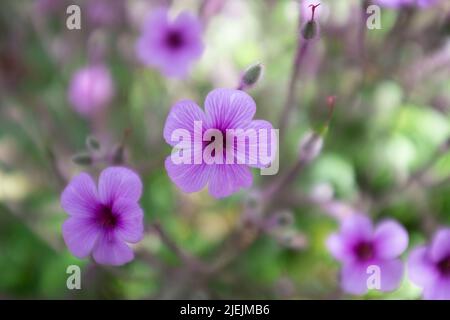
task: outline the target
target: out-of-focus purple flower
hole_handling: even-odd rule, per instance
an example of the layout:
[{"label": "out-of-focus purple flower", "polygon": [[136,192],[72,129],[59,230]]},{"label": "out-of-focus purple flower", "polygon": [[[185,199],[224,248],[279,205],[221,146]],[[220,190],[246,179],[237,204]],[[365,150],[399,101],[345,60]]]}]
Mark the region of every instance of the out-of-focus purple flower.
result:
[{"label": "out-of-focus purple flower", "polygon": [[428,7],[437,3],[439,1],[437,0],[376,0],[376,3],[382,6],[392,8],[399,8],[409,6],[416,6],[424,8],[424,7]]},{"label": "out-of-focus purple flower", "polygon": [[374,228],[369,218],[363,215],[356,214],[343,220],[341,226],[340,232],[330,236],[327,241],[327,246],[331,254],[342,263],[341,280],[341,285],[344,291],[353,294],[362,295],[368,291],[368,286],[367,281],[370,275],[369,268],[372,266],[378,267],[380,272],[380,291],[391,291],[397,288],[401,281],[403,274],[403,264],[399,257],[407,247],[408,243],[408,235],[406,231],[400,224],[393,220],[387,220],[380,223]]},{"label": "out-of-focus purple flower", "polygon": [[[167,143],[173,146],[179,145],[179,141],[174,141],[172,135],[177,130],[185,130],[192,137],[196,136],[195,131],[199,131],[201,136],[204,137],[206,130],[215,129],[221,133],[223,138],[227,137],[225,132],[230,129],[252,129],[256,132],[266,131],[267,140],[263,143],[259,135],[254,141],[245,140],[244,152],[235,142],[228,146],[225,138],[222,143],[224,153],[222,163],[209,163],[202,158],[205,149],[211,142],[203,142],[199,148],[195,148],[195,140],[187,141],[187,145],[183,149],[183,153],[188,152],[191,160],[189,164],[182,163],[176,164],[170,155],[165,162],[165,166],[171,180],[182,190],[189,193],[201,190],[208,184],[209,193],[216,198],[226,197],[242,189],[252,186],[252,175],[249,167],[266,167],[261,162],[250,150],[258,150],[258,156],[263,152],[273,159],[276,147],[271,135],[273,127],[269,122],[262,120],[252,120],[256,110],[256,105],[252,97],[243,91],[230,89],[215,89],[208,94],[205,100],[205,112],[193,101],[186,100],[178,102],[172,108],[165,123],[164,132],[164,137]],[[228,151],[234,148],[234,158],[227,158]],[[201,121],[202,127],[197,129],[195,121]],[[199,156],[201,161],[195,161]]]},{"label": "out-of-focus purple flower", "polygon": [[423,298],[433,300],[450,300],[450,228],[445,228],[437,232],[429,246],[420,246],[414,249],[410,254],[408,260],[408,276],[412,282],[423,288]]},{"label": "out-of-focus purple flower", "polygon": [[94,115],[106,107],[113,97],[114,93],[114,85],[113,80],[109,71],[104,65],[95,65],[82,68],[73,75],[69,88],[68,97],[69,101],[78,113],[84,116],[89,116]]},{"label": "out-of-focus purple flower", "polygon": [[123,167],[110,167],[101,172],[99,179],[98,189],[89,174],[82,173],[73,178],[61,195],[61,206],[70,216],[63,224],[62,231],[65,242],[73,255],[79,258],[87,257],[92,252],[94,260],[99,264],[114,265],[121,265],[133,260],[134,253],[127,243],[135,243],[141,240],[143,236],[143,212],[138,202],[142,192],[142,184],[138,175],[131,170]]},{"label": "out-of-focus purple flower", "polygon": [[187,12],[183,12],[178,15],[174,21],[169,21],[167,9],[162,8],[153,12],[149,17],[144,25],[141,35],[136,44],[137,57],[145,64],[158,69],[166,76],[182,77],[186,75],[189,67],[192,62],[200,57],[203,51],[202,34],[202,27],[200,22],[197,17]]}]

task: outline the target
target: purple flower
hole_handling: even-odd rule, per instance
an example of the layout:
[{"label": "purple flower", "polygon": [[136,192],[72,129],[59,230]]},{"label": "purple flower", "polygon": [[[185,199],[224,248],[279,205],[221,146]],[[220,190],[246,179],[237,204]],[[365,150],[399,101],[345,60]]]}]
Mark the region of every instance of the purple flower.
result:
[{"label": "purple flower", "polygon": [[423,298],[433,300],[450,300],[450,228],[438,230],[429,246],[420,246],[416,248],[410,253],[408,261],[408,274],[411,281],[419,286],[423,288]]},{"label": "purple flower", "polygon": [[95,65],[82,68],[74,74],[69,87],[68,97],[69,101],[78,113],[84,116],[91,116],[96,114],[105,108],[111,100],[114,94],[114,84],[109,70],[103,65]]},{"label": "purple flower", "polygon": [[127,243],[136,243],[143,238],[143,212],[138,203],[142,190],[142,184],[138,175],[131,170],[123,167],[111,167],[102,171],[99,178],[98,189],[90,176],[86,173],[82,173],[73,178],[61,195],[61,206],[70,216],[63,224],[62,231],[65,242],[73,255],[79,258],[87,257],[92,252],[94,260],[99,264],[116,265],[122,265],[132,260],[134,256],[133,252]]},{"label": "purple flower", "polygon": [[[179,143],[172,137],[176,130],[184,130],[192,137],[190,141],[181,141],[186,143],[182,150],[189,153],[190,161],[186,163],[175,163],[170,155],[164,163],[170,179],[183,191],[189,193],[199,191],[208,184],[209,193],[216,198],[226,197],[244,188],[251,187],[253,178],[249,166],[260,168],[267,166],[260,157],[262,153],[269,158],[268,162],[272,162],[276,147],[272,133],[272,126],[269,122],[262,120],[252,120],[256,110],[256,105],[253,99],[244,91],[229,89],[215,89],[208,94],[205,100],[205,112],[193,101],[186,100],[176,103],[172,108],[165,123],[164,132],[164,138],[168,144],[179,147]],[[219,163],[213,163],[203,160],[197,162],[198,157],[205,157],[208,146],[215,140],[201,141],[199,148],[195,147],[196,130],[203,138],[210,129],[216,129],[222,136],[221,146],[223,153],[223,161]],[[246,139],[243,144],[235,143],[227,144],[226,137],[230,129],[253,129],[261,134],[251,141]],[[267,139],[262,141],[261,132],[265,132]],[[201,129],[194,123],[195,121],[201,121]],[[250,150],[258,150],[258,155],[253,154]],[[234,150],[233,158],[229,154],[230,150]],[[211,157],[217,156],[212,150]]]},{"label": "purple flower", "polygon": [[342,221],[340,232],[329,237],[327,241],[327,246],[332,255],[342,263],[341,280],[341,285],[344,291],[353,294],[361,295],[366,293],[368,289],[367,281],[370,276],[369,267],[374,266],[379,268],[380,282],[380,291],[390,291],[396,289],[399,285],[402,279],[403,273],[403,263],[398,257],[407,248],[408,242],[408,234],[400,224],[393,220],[386,220],[380,223],[374,229],[369,218],[362,215],[356,214],[347,218]]},{"label": "purple flower", "polygon": [[399,8],[409,6],[415,6],[422,7],[422,8],[430,6],[436,3],[438,1],[436,0],[377,0],[376,3],[382,6],[392,8]]},{"label": "purple flower", "polygon": [[182,77],[186,75],[191,62],[199,58],[203,51],[203,45],[201,37],[202,33],[202,27],[200,21],[193,15],[187,12],[180,13],[174,21],[169,21],[167,9],[158,9],[150,15],[143,27],[142,33],[137,42],[136,48],[138,58],[145,64],[154,67],[158,69],[167,76]]}]

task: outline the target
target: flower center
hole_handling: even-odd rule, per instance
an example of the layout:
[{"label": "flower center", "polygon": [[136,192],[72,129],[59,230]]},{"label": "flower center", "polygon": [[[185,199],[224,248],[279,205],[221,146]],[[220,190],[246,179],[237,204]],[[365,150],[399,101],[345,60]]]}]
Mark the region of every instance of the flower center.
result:
[{"label": "flower center", "polygon": [[374,254],[374,251],[372,243],[368,242],[360,242],[355,246],[354,251],[357,257],[361,260],[365,261],[370,259],[373,258]]},{"label": "flower center", "polygon": [[440,272],[444,275],[450,275],[450,256],[447,256],[438,263],[438,268]]},{"label": "flower center", "polygon": [[[222,134],[222,149],[223,155],[225,158],[226,152],[226,134],[225,132],[221,130]],[[216,138],[217,137],[213,136],[211,137],[211,141],[207,141],[205,145],[205,147],[215,142]],[[215,157],[215,150],[216,152],[215,148],[211,153],[211,156]],[[218,142],[215,144],[218,149],[219,147],[219,142]]]},{"label": "flower center", "polygon": [[178,31],[169,31],[166,37],[166,44],[172,49],[178,49],[183,46],[184,42],[184,40],[182,34]]},{"label": "flower center", "polygon": [[105,228],[114,228],[117,224],[118,220],[117,215],[113,213],[110,207],[106,206],[102,206],[99,210],[98,212],[98,216],[97,220],[100,225]]}]

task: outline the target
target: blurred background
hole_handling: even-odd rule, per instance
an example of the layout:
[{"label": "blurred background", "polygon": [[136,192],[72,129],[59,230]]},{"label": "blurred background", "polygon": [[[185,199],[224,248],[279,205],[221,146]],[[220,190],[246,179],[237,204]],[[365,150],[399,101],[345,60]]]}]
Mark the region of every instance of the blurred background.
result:
[{"label": "blurred background", "polygon": [[[163,162],[171,149],[163,140],[162,129],[170,107],[179,99],[192,99],[202,106],[207,92],[218,87],[236,88],[245,69],[256,62],[264,64],[264,76],[248,92],[257,102],[257,118],[270,120],[276,128],[285,103],[298,43],[304,41],[299,30],[300,8],[298,1],[280,0],[153,0],[100,0],[80,1],[50,0],[18,1],[6,0],[0,6],[0,298],[35,298],[168,299],[172,298],[323,299],[372,298],[417,299],[421,292],[406,279],[397,291],[386,294],[371,292],[363,297],[346,296],[339,287],[339,265],[326,250],[325,238],[339,227],[335,218],[352,212],[365,212],[374,218],[393,217],[406,227],[410,235],[410,247],[428,240],[439,225],[450,225],[450,1],[442,0],[427,8],[381,8],[381,29],[367,30],[364,11],[372,1],[344,0],[317,0],[321,5],[319,35],[310,42],[294,88],[295,103],[280,141],[280,173],[276,176],[261,176],[255,169],[253,187],[221,200],[213,199],[206,190],[193,194],[183,193],[169,180]],[[144,193],[141,200],[147,226],[158,223],[158,233],[150,227],[144,239],[135,246],[136,259],[123,267],[99,266],[88,259],[80,260],[70,254],[61,236],[61,226],[67,215],[58,204],[61,191],[75,173],[84,171],[96,176],[109,162],[129,166],[139,173],[144,183]],[[173,15],[187,9],[203,21],[205,51],[185,79],[166,78],[156,70],[143,66],[136,58],[134,47],[146,15],[159,6],[168,6]],[[78,114],[68,100],[68,89],[74,73],[93,62],[101,62],[108,68],[114,83],[114,95],[100,116],[88,118]],[[299,143],[303,136],[327,121],[327,96],[336,96],[336,104],[321,153],[298,174],[282,195],[273,200],[263,221],[257,210],[259,191],[285,173],[299,160]],[[68,290],[66,268],[74,263],[82,269],[82,290]],[[68,30],[66,9],[72,3],[81,7],[82,30]],[[86,150],[87,137],[94,137],[101,145],[94,160]],[[255,232],[254,220],[265,224]],[[204,273],[205,264],[213,270]]]}]

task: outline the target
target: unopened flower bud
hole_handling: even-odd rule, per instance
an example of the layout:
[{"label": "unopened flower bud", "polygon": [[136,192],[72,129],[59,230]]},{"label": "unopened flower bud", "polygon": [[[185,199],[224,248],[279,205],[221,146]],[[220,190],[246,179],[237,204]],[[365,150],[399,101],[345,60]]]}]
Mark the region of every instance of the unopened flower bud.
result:
[{"label": "unopened flower bud", "polygon": [[76,164],[80,165],[87,166],[91,165],[93,163],[93,159],[91,155],[83,152],[75,155],[72,157],[72,161]]},{"label": "unopened flower bud", "polygon": [[302,161],[306,161],[308,163],[315,159],[320,153],[322,149],[323,145],[323,139],[321,135],[315,132],[308,132],[302,139],[300,143],[300,157]]},{"label": "unopened flower bud", "polygon": [[311,20],[304,25],[301,31],[303,38],[309,40],[315,38],[317,34],[317,24],[315,21]]},{"label": "unopened flower bud", "polygon": [[263,69],[263,65],[259,63],[249,67],[244,73],[241,79],[241,82],[239,86],[240,89],[250,88],[252,87],[258,82],[262,75]]},{"label": "unopened flower bud", "polygon": [[94,137],[90,136],[89,135],[86,139],[86,146],[89,150],[94,151],[98,151],[100,148],[100,143]]}]

